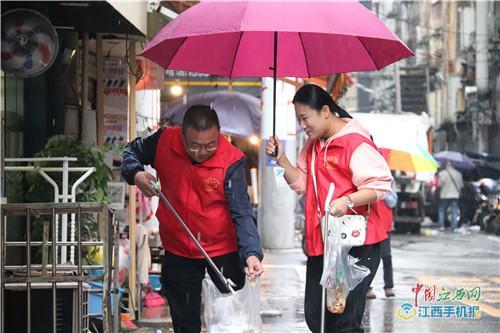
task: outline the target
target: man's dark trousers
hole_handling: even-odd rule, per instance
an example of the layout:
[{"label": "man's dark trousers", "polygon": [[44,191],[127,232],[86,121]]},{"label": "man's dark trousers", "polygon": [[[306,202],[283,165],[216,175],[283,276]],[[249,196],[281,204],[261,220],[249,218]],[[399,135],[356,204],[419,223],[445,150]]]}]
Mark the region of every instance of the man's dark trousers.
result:
[{"label": "man's dark trousers", "polygon": [[[163,259],[162,270],[162,284],[168,301],[174,329],[175,333],[199,333],[201,330],[201,297],[202,281],[207,270],[215,285],[223,292],[228,292],[227,288],[222,284],[214,271],[209,267],[205,259],[191,259],[175,255],[167,251]],[[217,266],[222,271],[224,276],[232,280],[237,286],[235,290],[241,289],[244,285],[245,279],[244,269],[237,251],[229,254],[211,258]]]}]

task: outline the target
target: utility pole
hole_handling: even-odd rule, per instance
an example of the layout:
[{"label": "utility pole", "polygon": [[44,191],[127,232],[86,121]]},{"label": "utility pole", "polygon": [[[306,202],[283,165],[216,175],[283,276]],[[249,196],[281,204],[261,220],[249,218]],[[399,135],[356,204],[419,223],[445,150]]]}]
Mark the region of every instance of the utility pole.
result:
[{"label": "utility pole", "polygon": [[[438,115],[437,123],[440,128],[443,123],[444,119],[447,119],[449,114],[448,107],[449,106],[448,99],[448,82],[449,76],[448,63],[447,40],[447,36],[445,27],[448,25],[448,13],[449,7],[447,2],[443,1],[441,4],[441,25],[440,29],[441,37],[441,48],[442,52],[441,57],[441,69],[442,79],[440,83],[440,97],[441,102],[440,105],[440,109]],[[448,149],[448,134],[444,142],[440,142],[440,148]]]},{"label": "utility pole", "polygon": [[476,127],[477,139],[477,146],[478,152],[484,152],[488,151],[488,126],[491,121],[489,101],[488,97],[489,87],[488,58],[488,12],[489,2],[485,1],[476,1],[476,69],[475,76],[477,91],[478,106],[477,111],[478,113],[472,125]]},{"label": "utility pole", "polygon": [[[399,62],[394,63],[394,69],[395,91],[395,113],[401,113],[402,111],[401,96],[401,88],[400,73]],[[397,16],[395,20],[396,32],[396,36],[401,36],[401,21],[397,19],[401,17],[401,9],[402,3],[398,3],[396,4],[397,8]]]},{"label": "utility pole", "polygon": [[[280,168],[269,165],[269,158],[265,153],[267,141],[272,134],[273,116],[272,118],[273,82],[272,78],[263,78],[263,87],[262,98],[263,104],[261,128],[261,152],[259,161],[260,185],[260,195],[258,219],[258,227],[263,247],[269,249],[280,249],[293,248],[294,244],[295,215],[294,210],[296,202],[296,195],[288,186],[282,177],[278,175]],[[285,145],[285,153],[291,162],[295,164],[296,150],[296,139],[295,135],[296,121],[292,106],[290,102],[295,92],[295,87],[280,80],[277,83],[276,126],[276,135]]]}]

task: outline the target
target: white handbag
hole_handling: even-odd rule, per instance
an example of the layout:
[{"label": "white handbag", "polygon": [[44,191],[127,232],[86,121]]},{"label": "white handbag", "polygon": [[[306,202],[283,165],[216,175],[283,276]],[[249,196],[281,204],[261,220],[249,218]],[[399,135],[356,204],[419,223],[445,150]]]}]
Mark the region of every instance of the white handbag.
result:
[{"label": "white handbag", "polygon": [[[323,222],[326,218],[339,219],[341,224],[341,242],[342,246],[347,247],[347,246],[352,247],[363,246],[365,242],[366,238],[367,222],[366,218],[362,215],[345,215],[341,217],[335,217],[330,214],[326,214],[329,216],[322,218],[322,230],[324,230],[324,222]],[[332,234],[328,229],[328,235]]]},{"label": "white handbag", "polygon": [[[349,209],[357,215],[345,215],[341,217],[335,217],[329,213],[329,209],[335,187],[333,183],[330,184],[330,188],[325,203],[325,216],[321,216],[315,171],[316,150],[314,146],[311,161],[311,171],[317,203],[318,205],[317,212],[321,222],[321,230],[323,235],[323,239],[325,239],[325,229],[328,225],[327,235],[331,235],[329,219],[338,219],[341,225],[341,244],[345,247],[355,247],[364,245],[366,238],[368,218],[363,215],[359,214],[352,208]],[[370,213],[370,205],[368,205],[367,217]]]}]

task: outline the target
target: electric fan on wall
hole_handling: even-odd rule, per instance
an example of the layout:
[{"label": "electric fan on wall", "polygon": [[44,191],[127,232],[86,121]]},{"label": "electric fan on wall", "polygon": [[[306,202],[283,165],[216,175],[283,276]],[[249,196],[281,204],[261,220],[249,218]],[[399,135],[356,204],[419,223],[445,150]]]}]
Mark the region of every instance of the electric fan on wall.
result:
[{"label": "electric fan on wall", "polygon": [[7,12],[2,15],[1,30],[1,67],[4,72],[23,78],[33,77],[42,73],[50,67],[56,58],[59,43],[56,31],[49,20],[36,11],[25,9],[16,9]]}]

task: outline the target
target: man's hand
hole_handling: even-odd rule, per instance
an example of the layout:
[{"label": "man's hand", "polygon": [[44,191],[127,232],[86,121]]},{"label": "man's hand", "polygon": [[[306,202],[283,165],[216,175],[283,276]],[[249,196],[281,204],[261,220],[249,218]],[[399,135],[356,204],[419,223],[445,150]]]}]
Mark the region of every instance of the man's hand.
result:
[{"label": "man's hand", "polygon": [[156,183],[157,182],[156,178],[152,175],[144,171],[140,171],[135,174],[134,178],[134,182],[137,187],[143,192],[146,197],[152,197],[156,195],[156,192],[149,182],[152,180],[152,181]]},{"label": "man's hand", "polygon": [[246,275],[251,279],[253,279],[259,276],[264,272],[262,264],[259,259],[255,256],[249,256],[246,260],[246,264],[245,271]]}]

